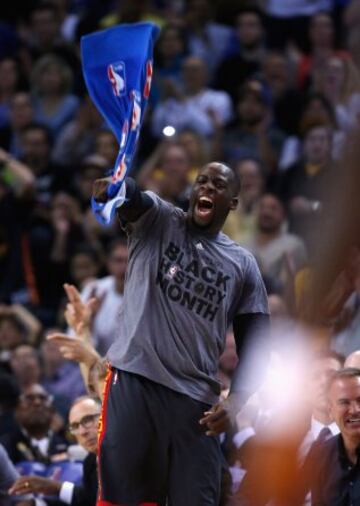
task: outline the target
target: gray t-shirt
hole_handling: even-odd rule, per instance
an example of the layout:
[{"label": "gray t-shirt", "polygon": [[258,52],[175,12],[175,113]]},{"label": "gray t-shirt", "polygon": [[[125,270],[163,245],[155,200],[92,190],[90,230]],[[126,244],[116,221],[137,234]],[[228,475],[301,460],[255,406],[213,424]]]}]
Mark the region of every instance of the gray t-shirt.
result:
[{"label": "gray t-shirt", "polygon": [[138,374],[205,403],[212,404],[217,401],[221,385],[217,379],[218,361],[224,347],[226,331],[237,314],[268,313],[266,292],[254,257],[222,233],[212,237],[192,231],[186,223],[186,215],[183,211],[164,201],[152,193],[147,193],[154,201],[154,205],[134,223],[128,226],[129,250],[129,260],[125,284],[124,299],[119,320],[119,334],[108,352],[109,362],[118,369]]}]

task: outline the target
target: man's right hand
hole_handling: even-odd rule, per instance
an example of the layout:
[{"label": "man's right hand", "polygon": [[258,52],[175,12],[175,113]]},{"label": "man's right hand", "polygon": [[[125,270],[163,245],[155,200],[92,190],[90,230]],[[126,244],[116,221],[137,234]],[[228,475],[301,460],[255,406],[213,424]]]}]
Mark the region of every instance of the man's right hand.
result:
[{"label": "man's right hand", "polygon": [[35,476],[25,476],[18,478],[9,490],[9,495],[23,495],[31,493],[37,494],[41,493],[42,494],[57,496],[60,492],[61,487],[62,483],[58,481],[46,478]]},{"label": "man's right hand", "polygon": [[93,196],[96,201],[100,203],[105,203],[108,201],[108,197],[107,190],[110,183],[111,182],[109,178],[102,178],[94,181],[93,186]]}]

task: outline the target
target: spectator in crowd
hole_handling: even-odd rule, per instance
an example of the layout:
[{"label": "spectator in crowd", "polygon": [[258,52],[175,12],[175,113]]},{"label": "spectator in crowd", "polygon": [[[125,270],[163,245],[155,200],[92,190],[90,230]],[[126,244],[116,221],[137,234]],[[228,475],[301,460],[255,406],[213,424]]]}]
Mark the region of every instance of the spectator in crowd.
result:
[{"label": "spectator in crowd", "polygon": [[67,445],[66,441],[51,430],[51,426],[54,414],[54,410],[51,397],[41,385],[34,384],[24,390],[20,396],[16,411],[16,426],[12,428],[12,431],[1,437],[0,441],[4,446],[7,451],[12,462],[16,464],[25,461],[34,461],[48,463],[55,460],[66,451]]},{"label": "spectator in crowd", "polygon": [[123,239],[116,239],[109,247],[108,252],[107,269],[110,275],[88,283],[81,294],[82,299],[86,301],[93,297],[98,298],[98,308],[96,312],[91,330],[93,342],[95,343],[97,351],[103,356],[118,334],[118,314],[122,306],[125,276],[128,254],[126,241]]},{"label": "spectator in crowd", "polygon": [[208,77],[206,64],[199,57],[189,56],[184,61],[182,67],[183,91],[172,82],[168,82],[167,90],[168,96],[164,101],[159,103],[154,111],[152,121],[152,130],[155,136],[159,137],[166,126],[172,126],[177,131],[191,127],[202,135],[207,136],[213,136],[217,128],[225,126],[232,117],[232,107],[229,95],[225,92],[212,89],[207,87]]},{"label": "spectator in crowd", "polygon": [[96,133],[95,142],[95,154],[99,155],[107,161],[109,170],[113,168],[118,154],[118,144],[116,139],[114,135],[111,130],[105,128],[100,130]]},{"label": "spectator in crowd", "polygon": [[235,212],[228,216],[224,226],[224,232],[234,240],[242,244],[247,242],[253,234],[255,229],[256,209],[258,202],[264,190],[265,182],[260,162],[256,159],[249,158],[245,158],[237,163],[235,167],[241,182],[241,190],[239,196],[239,203]]},{"label": "spectator in crowd", "polygon": [[293,165],[300,161],[302,153],[302,136],[304,131],[308,128],[309,124],[317,122],[329,125],[333,129],[332,140],[332,159],[339,160],[343,152],[345,137],[345,133],[339,129],[336,120],[334,110],[330,102],[321,94],[315,93],[307,96],[299,122],[296,133],[297,135],[287,137],[284,144],[279,162],[279,170],[286,170]]},{"label": "spectator in crowd", "polygon": [[85,394],[85,387],[78,365],[63,358],[58,346],[45,338],[41,344],[42,374],[42,378],[41,383],[47,392],[52,395],[64,399],[66,408],[69,408],[72,402],[81,395]]},{"label": "spectator in crowd", "polygon": [[213,21],[212,8],[209,0],[186,0],[185,5],[184,19],[186,24],[188,39],[189,50],[190,54],[202,59],[206,64],[211,74],[216,71],[217,67],[221,60],[225,56],[233,34],[232,29]]},{"label": "spectator in crowd", "polygon": [[74,119],[65,125],[56,137],[54,146],[52,152],[52,157],[55,162],[61,165],[69,165],[75,168],[86,157],[93,153],[96,135],[103,125],[103,120],[89,96],[86,96],[80,104]]},{"label": "spectator in crowd", "polygon": [[92,186],[94,180],[105,175],[109,167],[108,161],[101,155],[94,154],[86,157],[81,160],[74,175],[75,189],[83,211],[88,209],[92,193]]},{"label": "spectator in crowd", "polygon": [[93,345],[92,330],[92,324],[97,306],[97,298],[92,298],[83,303],[80,294],[74,285],[65,284],[64,286],[68,299],[66,310],[64,316],[69,327],[75,335],[71,337],[65,334],[59,333],[55,333],[48,336],[47,339],[58,346],[62,356],[66,359],[75,361],[79,364],[83,380],[89,393],[100,399],[103,399],[105,389],[104,384],[108,370],[104,359],[98,354]]},{"label": "spectator in crowd", "polygon": [[[169,81],[179,86],[181,85],[181,70],[183,61],[187,53],[187,43],[184,29],[174,23],[166,25],[162,28],[156,44],[154,52],[155,68],[155,81],[153,85],[160,95],[160,99],[166,98],[167,92],[167,85]],[[154,95],[154,87],[151,94]]]},{"label": "spectator in crowd", "polygon": [[293,231],[302,235],[309,231],[309,226],[312,221],[319,213],[324,203],[322,193],[332,168],[332,130],[330,126],[317,121],[309,124],[304,134],[303,147],[303,155],[301,160],[288,169],[281,180],[280,189],[280,194],[284,202],[288,203],[290,214],[290,224]]},{"label": "spectator in crowd", "polygon": [[255,7],[245,7],[236,15],[235,27],[235,31],[237,42],[237,50],[235,54],[231,54],[222,60],[216,73],[215,88],[228,92],[235,104],[237,100],[238,91],[245,81],[254,76],[260,70],[262,62],[266,54],[265,41],[265,34],[262,16],[259,10]]},{"label": "spectator in crowd", "polygon": [[94,281],[98,277],[101,266],[101,262],[97,251],[86,244],[80,245],[71,257],[70,264],[70,276],[75,285],[82,291],[88,283]]},{"label": "spectator in crowd", "polygon": [[178,133],[177,141],[185,150],[189,159],[190,165],[191,166],[190,179],[191,182],[195,180],[198,170],[205,164],[209,162],[210,157],[210,147],[206,140],[202,136],[192,129],[185,129]]},{"label": "spectator in crowd", "polygon": [[314,86],[315,90],[323,94],[330,102],[334,109],[337,123],[342,130],[347,131],[358,127],[358,116],[360,112],[360,72],[349,58],[342,58],[338,56],[331,56],[326,61],[323,72],[320,75],[318,81]]},{"label": "spectator in crowd", "polygon": [[303,105],[303,94],[296,88],[292,78],[291,67],[291,63],[282,53],[276,52],[269,52],[263,59],[261,71],[264,84],[268,87],[271,94],[274,120],[275,125],[287,134],[291,134],[296,132]]},{"label": "spectator in crowd", "polygon": [[79,61],[75,47],[67,43],[62,39],[60,31],[60,19],[57,7],[53,2],[44,0],[36,3],[30,11],[27,26],[27,31],[23,45],[21,49],[21,55],[26,67],[26,72],[30,75],[32,66],[38,59],[47,54],[51,53],[64,60],[71,67],[74,72],[79,71]]},{"label": "spectator in crowd", "polygon": [[75,437],[77,441],[88,453],[83,463],[83,480],[80,486],[68,481],[63,482],[52,479],[33,476],[24,476],[18,479],[12,486],[9,493],[14,496],[25,493],[44,494],[57,497],[64,503],[73,506],[96,506],[98,482],[97,475],[96,453],[97,447],[97,424],[100,414],[100,404],[97,400],[87,396],[83,396],[75,400],[69,413],[69,431]]},{"label": "spectator in crowd", "polygon": [[309,23],[312,17],[321,12],[329,12],[332,6],[330,0],[315,0],[310,3],[301,1],[297,2],[285,3],[281,0],[268,0],[265,6],[265,10],[268,16],[267,29],[268,42],[271,48],[282,50],[290,44],[294,44],[299,50],[306,51],[308,48],[308,40],[307,36]]},{"label": "spectator in crowd", "polygon": [[33,109],[29,93],[23,92],[17,92],[11,97],[9,105],[9,123],[0,129],[0,146],[14,156],[18,157],[23,155],[22,133],[23,129],[31,123],[33,119]]},{"label": "spectator in crowd", "polygon": [[321,73],[324,69],[327,59],[333,56],[347,56],[345,51],[335,49],[335,29],[334,22],[329,12],[320,11],[311,18],[309,25],[310,53],[302,55],[299,62],[297,80],[298,84],[302,89],[317,82]]},{"label": "spectator in crowd", "polygon": [[22,140],[23,152],[22,161],[31,171],[35,177],[34,188],[33,187],[35,200],[43,204],[48,204],[54,192],[61,189],[67,189],[69,183],[67,175],[63,168],[51,161],[51,151],[52,145],[50,133],[46,126],[36,123],[31,123],[22,129]]},{"label": "spectator in crowd", "polygon": [[45,55],[35,63],[31,76],[31,92],[33,97],[34,111],[34,119],[48,127],[53,135],[73,119],[77,111],[79,104],[78,98],[71,94],[72,86],[72,75],[70,67],[58,57],[50,55]]},{"label": "spectator in crowd", "polygon": [[186,150],[179,142],[163,141],[157,147],[142,167],[138,176],[139,183],[145,188],[153,190],[166,200],[169,201],[182,208],[186,208],[188,203],[188,197],[187,193],[191,176],[190,172],[192,168],[190,164],[190,160]]},{"label": "spectator in crowd", "polygon": [[266,176],[276,170],[277,162],[282,146],[284,139],[283,133],[275,127],[271,126],[271,117],[272,109],[271,98],[268,91],[260,80],[253,79],[246,82],[240,90],[236,111],[237,115],[236,120],[224,133],[222,145],[223,156],[230,162],[234,163],[245,157],[260,158]]},{"label": "spectator in crowd", "polygon": [[17,305],[9,306],[0,306],[0,346],[2,361],[6,361],[10,356],[11,351],[22,344],[33,343],[37,337],[41,329],[41,326],[38,320],[29,312],[24,308]]},{"label": "spectator in crowd", "polygon": [[21,390],[23,391],[40,382],[42,371],[41,372],[40,356],[38,350],[29,344],[21,344],[12,351],[10,361],[11,369]]},{"label": "spectator in crowd", "polygon": [[315,355],[312,361],[309,373],[307,390],[309,393],[309,400],[311,412],[311,420],[310,427],[303,441],[299,450],[302,462],[313,444],[317,441],[325,440],[330,437],[339,433],[339,428],[329,410],[329,406],[327,394],[328,383],[334,373],[340,370],[344,364],[344,357],[336,352],[326,350]]},{"label": "spectator in crowd", "polygon": [[[71,256],[76,250],[79,245],[88,240],[91,245],[91,239],[82,221],[79,203],[72,195],[62,192],[57,192],[51,200],[52,205],[49,214],[39,216],[30,223],[27,233],[29,247],[28,258],[32,274],[32,282],[33,288],[36,292],[36,303],[44,313],[40,311],[39,318],[46,320],[47,324],[54,325],[56,310],[62,297],[62,285],[70,278],[69,263]],[[24,275],[24,282],[27,282],[25,270]]]},{"label": "spectator in crowd", "polygon": [[305,265],[307,258],[305,246],[302,240],[298,237],[285,231],[286,223],[286,216],[284,207],[282,203],[276,195],[267,193],[260,198],[257,210],[257,216],[254,234],[246,244],[246,247],[254,254],[258,261],[262,272],[265,276],[286,282],[286,274],[285,259],[287,256],[291,258],[295,268],[295,272],[300,269]]},{"label": "spectator in crowd", "polygon": [[343,503],[356,504],[358,495],[359,480],[358,457],[358,449],[360,442],[360,424],[359,420],[360,412],[359,400],[360,396],[360,369],[347,368],[337,371],[330,379],[328,387],[328,394],[331,414],[340,430],[340,434],[327,440],[321,445],[314,446],[307,459],[307,478],[310,484],[312,497],[312,504],[330,504]]},{"label": "spectator in crowd", "polygon": [[24,87],[21,74],[20,67],[16,59],[8,57],[10,58],[5,58],[0,61],[0,128],[8,125],[9,120],[10,102],[15,93]]}]

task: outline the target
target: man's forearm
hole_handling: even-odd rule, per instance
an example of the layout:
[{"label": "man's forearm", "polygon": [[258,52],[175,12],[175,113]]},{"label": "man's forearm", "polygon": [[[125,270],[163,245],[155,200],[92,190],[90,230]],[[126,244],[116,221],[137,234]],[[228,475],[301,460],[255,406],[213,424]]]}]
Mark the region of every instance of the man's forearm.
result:
[{"label": "man's forearm", "polygon": [[125,178],[126,190],[126,199],[123,205],[119,207],[117,212],[119,218],[122,223],[131,223],[136,221],[148,210],[152,207],[153,203],[152,199],[145,192],[141,191],[134,179],[129,178]]}]

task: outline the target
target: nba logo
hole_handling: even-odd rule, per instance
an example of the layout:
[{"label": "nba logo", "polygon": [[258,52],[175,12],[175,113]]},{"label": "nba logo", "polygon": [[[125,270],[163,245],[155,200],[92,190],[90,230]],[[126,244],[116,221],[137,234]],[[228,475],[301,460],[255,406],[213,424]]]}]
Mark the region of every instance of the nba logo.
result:
[{"label": "nba logo", "polygon": [[109,64],[107,68],[107,76],[112,86],[113,94],[117,97],[123,96],[126,92],[125,81],[125,66],[124,62],[120,62]]},{"label": "nba logo", "polygon": [[137,129],[140,125],[141,115],[141,102],[140,93],[135,90],[132,91],[133,99],[133,107],[131,123],[131,130],[133,131]]}]

